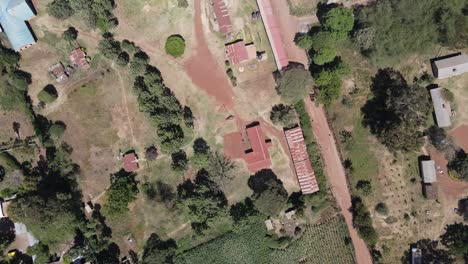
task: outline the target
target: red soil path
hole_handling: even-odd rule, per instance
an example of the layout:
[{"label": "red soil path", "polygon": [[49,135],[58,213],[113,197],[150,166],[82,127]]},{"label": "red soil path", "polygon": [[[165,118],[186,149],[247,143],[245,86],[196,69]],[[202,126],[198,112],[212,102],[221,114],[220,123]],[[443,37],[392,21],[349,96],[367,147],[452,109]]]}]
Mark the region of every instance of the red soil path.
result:
[{"label": "red soil path", "polygon": [[232,159],[236,159],[243,158],[245,149],[244,148],[242,142],[242,136],[240,132],[235,132],[224,135],[223,143],[224,147],[224,155],[229,158]]},{"label": "red soil path", "polygon": [[351,197],[348,188],[346,174],[339,155],[334,137],[330,128],[323,108],[315,106],[309,99],[305,99],[306,108],[311,120],[314,134],[321,151],[324,162],[326,174],[328,178],[328,182],[331,188],[333,194],[337,202],[340,207],[346,223],[355,249],[356,259],[358,264],[372,264],[372,262],[370,254],[366,244],[359,236],[356,229],[353,226],[352,219],[352,215],[349,210],[351,207]]},{"label": "red soil path", "polygon": [[184,68],[186,72],[190,77],[194,84],[203,90],[209,95],[215,98],[218,104],[222,106],[223,108],[232,109],[234,105],[233,99],[234,94],[224,71],[217,63],[208,48],[203,31],[201,8],[200,4],[201,0],[195,0],[195,11],[194,15],[195,35],[195,42],[193,54],[184,64]]}]

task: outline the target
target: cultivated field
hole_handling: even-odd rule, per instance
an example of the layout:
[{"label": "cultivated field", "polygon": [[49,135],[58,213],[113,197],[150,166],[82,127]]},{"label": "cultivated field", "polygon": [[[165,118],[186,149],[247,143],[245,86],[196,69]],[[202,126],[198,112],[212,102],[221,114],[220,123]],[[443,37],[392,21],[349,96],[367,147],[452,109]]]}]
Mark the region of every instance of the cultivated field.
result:
[{"label": "cultivated field", "polygon": [[239,231],[233,232],[202,245],[182,254],[177,257],[176,262],[184,264],[194,263],[246,263],[244,264],[254,263],[341,263],[345,264],[354,263],[354,253],[347,234],[347,228],[340,216],[334,217],[319,224],[306,226],[299,240],[292,242],[286,249],[280,250],[275,250],[269,247],[275,244],[266,235],[266,230],[264,225],[260,222],[250,224]]}]

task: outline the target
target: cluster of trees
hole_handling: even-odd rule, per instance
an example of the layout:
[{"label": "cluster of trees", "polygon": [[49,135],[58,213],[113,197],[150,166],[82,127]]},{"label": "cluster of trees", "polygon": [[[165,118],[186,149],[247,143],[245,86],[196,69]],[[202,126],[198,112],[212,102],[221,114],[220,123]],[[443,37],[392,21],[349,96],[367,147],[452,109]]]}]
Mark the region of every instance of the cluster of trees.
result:
[{"label": "cluster of trees", "polygon": [[457,174],[458,178],[459,178],[465,181],[468,181],[468,156],[463,149],[459,149],[461,150],[458,150],[455,156],[452,160],[449,161],[448,166],[449,169]]},{"label": "cluster of trees", "polygon": [[378,235],[374,228],[372,223],[372,219],[370,213],[360,197],[353,197],[351,210],[353,214],[353,224],[356,228],[360,236],[367,244],[372,246],[376,243],[378,239]]},{"label": "cluster of trees", "polygon": [[105,214],[111,217],[117,217],[123,214],[128,211],[128,204],[135,200],[138,192],[137,182],[136,182],[134,174],[125,172],[124,170],[120,170],[120,171],[116,173],[111,175],[110,180],[111,184],[106,194],[107,199],[103,209],[104,209]]},{"label": "cluster of trees", "polygon": [[389,65],[411,54],[419,54],[430,50],[437,43],[455,48],[462,48],[468,41],[468,21],[466,13],[467,5],[465,0],[453,0],[443,1],[433,0],[423,1],[401,0],[383,0],[372,5],[359,7],[356,12],[357,24],[354,34],[354,40],[361,49],[364,55],[369,55],[378,65]]},{"label": "cluster of trees", "polygon": [[288,199],[288,194],[281,181],[277,177],[274,172],[268,169],[265,169],[258,172],[254,175],[249,178],[248,182],[248,186],[252,189],[253,193],[252,197],[253,203],[256,209],[263,214],[267,216],[274,216],[281,212],[286,206]]},{"label": "cluster of trees", "polygon": [[38,94],[38,99],[45,104],[49,104],[53,102],[57,99],[58,95],[58,93],[56,89],[53,85],[49,84],[48,83]]},{"label": "cluster of trees", "polygon": [[113,10],[115,7],[115,2],[112,0],[97,0],[93,1],[85,0],[54,0],[48,4],[47,9],[48,14],[60,19],[66,19],[76,14],[89,26],[93,28],[98,28],[105,32],[118,25],[117,18],[113,14]]},{"label": "cluster of trees", "polygon": [[392,151],[404,151],[417,150],[422,142],[421,137],[427,125],[427,121],[431,112],[431,106],[427,90],[415,83],[410,86],[399,72],[389,68],[379,70],[373,80],[373,84],[371,88],[373,96],[362,108],[363,115],[363,123],[370,128],[371,132],[376,135],[379,140]]},{"label": "cluster of trees", "polygon": [[102,54],[107,58],[113,60],[120,66],[125,67],[128,65],[130,73],[135,77],[134,86],[134,90],[137,94],[140,111],[146,114],[157,128],[157,132],[162,151],[170,153],[176,152],[182,145],[186,132],[193,128],[193,115],[189,107],[183,107],[169,88],[165,86],[163,79],[158,69],[149,64],[149,56],[133,43],[127,40],[120,42],[114,39],[111,33],[105,33],[99,44],[99,48]]},{"label": "cluster of trees", "polygon": [[348,37],[354,26],[354,21],[353,10],[342,6],[330,5],[325,5],[319,10],[318,15],[321,23],[321,27],[313,28],[308,34],[296,36],[296,44],[300,47],[308,50],[312,58],[312,63],[311,68],[313,72],[316,86],[319,87],[319,93],[317,99],[324,104],[329,105],[340,96],[342,77],[350,73],[349,67],[343,63],[340,57],[337,57],[337,45]]}]

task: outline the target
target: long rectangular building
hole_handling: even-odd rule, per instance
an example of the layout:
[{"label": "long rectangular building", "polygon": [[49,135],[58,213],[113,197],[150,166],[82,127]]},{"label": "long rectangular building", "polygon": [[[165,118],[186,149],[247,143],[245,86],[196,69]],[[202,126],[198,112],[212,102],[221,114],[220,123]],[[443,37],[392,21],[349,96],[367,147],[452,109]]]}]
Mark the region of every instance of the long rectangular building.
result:
[{"label": "long rectangular building", "polygon": [[266,31],[269,39],[270,44],[272,48],[278,70],[281,70],[286,67],[289,63],[288,57],[281,37],[280,28],[277,19],[273,13],[273,9],[270,0],[257,0],[257,4],[259,8]]},{"label": "long rectangular building", "polygon": [[319,191],[319,189],[315,174],[311,165],[308,154],[301,127],[297,127],[292,129],[287,130],[284,132],[287,140],[288,145],[295,169],[296,174],[301,190],[303,194],[311,194]]}]

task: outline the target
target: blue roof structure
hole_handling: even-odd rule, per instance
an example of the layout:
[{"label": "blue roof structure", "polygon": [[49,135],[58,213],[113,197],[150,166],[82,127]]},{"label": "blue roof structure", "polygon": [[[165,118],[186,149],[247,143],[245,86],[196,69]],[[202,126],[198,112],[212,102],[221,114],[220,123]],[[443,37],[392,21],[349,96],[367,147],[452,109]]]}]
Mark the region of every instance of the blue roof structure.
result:
[{"label": "blue roof structure", "polygon": [[2,28],[9,40],[12,46],[15,51],[19,51],[26,46],[32,44],[36,42],[31,31],[25,22],[35,16],[34,12],[26,1],[27,0],[0,0],[0,24]]}]

